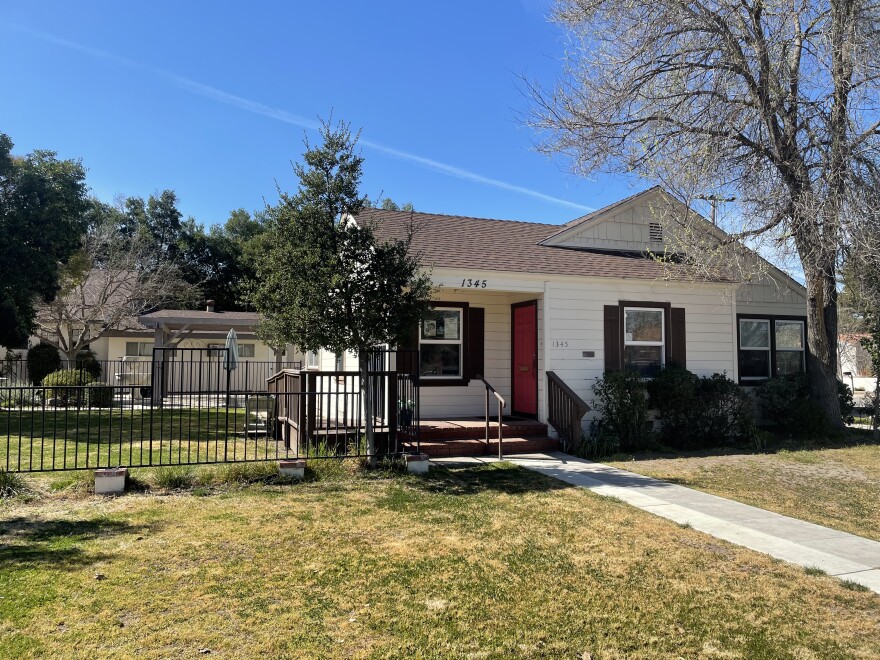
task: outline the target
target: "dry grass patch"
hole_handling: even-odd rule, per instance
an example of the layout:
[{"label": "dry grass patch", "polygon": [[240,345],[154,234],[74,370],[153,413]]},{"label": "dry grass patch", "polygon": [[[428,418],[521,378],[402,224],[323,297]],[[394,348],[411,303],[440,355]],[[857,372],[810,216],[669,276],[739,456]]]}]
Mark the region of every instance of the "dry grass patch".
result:
[{"label": "dry grass patch", "polygon": [[286,486],[255,486],[198,498],[186,493],[72,500],[46,497],[38,502],[6,504],[0,519],[0,657],[202,657],[201,649],[223,658],[270,657],[595,657],[872,657],[880,653],[880,598],[762,556],[513,466],[502,464],[469,469],[433,471],[428,477],[358,475]]},{"label": "dry grass patch", "polygon": [[631,460],[611,462],[610,465],[649,476],[674,482],[786,515],[880,541],[880,445],[858,444],[852,446],[809,449],[782,450],[766,454],[679,455],[675,457],[643,455]]}]

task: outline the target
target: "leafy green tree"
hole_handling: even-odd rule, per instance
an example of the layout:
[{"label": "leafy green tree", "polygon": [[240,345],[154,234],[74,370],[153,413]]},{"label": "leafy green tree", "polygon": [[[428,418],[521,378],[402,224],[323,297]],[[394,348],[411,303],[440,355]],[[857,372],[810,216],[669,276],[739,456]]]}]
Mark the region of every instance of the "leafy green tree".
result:
[{"label": "leafy green tree", "polygon": [[[320,132],[322,144],[314,147],[307,143],[302,163],[293,165],[300,187],[294,196],[281,191],[278,205],[269,209],[268,253],[258,264],[252,299],[264,318],[258,332],[273,345],[293,344],[305,350],[326,350],[339,354],[352,350],[358,353],[361,386],[366,411],[372,409],[372,389],[367,375],[369,351],[382,344],[399,345],[427,313],[431,288],[429,276],[420,271],[417,257],[410,253],[411,238],[382,243],[377,240],[371,227],[356,223],[354,217],[364,208],[365,198],[359,192],[363,158],[355,151],[357,139],[345,123],[333,125],[325,121]],[[373,457],[375,448],[371,415],[365,415],[368,452]]]},{"label": "leafy green tree", "polygon": [[[378,208],[383,210],[411,212],[415,210],[414,206],[411,202],[407,202],[401,205],[397,204],[392,198],[381,198],[380,196]],[[376,208],[376,204],[368,198],[365,198],[364,203],[364,207],[369,208]]]},{"label": "leafy green tree", "polygon": [[232,212],[224,226],[212,226],[209,230],[191,220],[184,223],[183,236],[180,243],[181,255],[180,264],[183,277],[189,282],[200,287],[207,299],[214,299],[219,309],[236,311],[246,309],[244,283],[256,277],[256,264],[264,248],[263,235],[265,231],[264,218],[259,214],[253,217],[243,208]]},{"label": "leafy green tree", "polygon": [[0,344],[10,347],[24,343],[33,330],[37,303],[52,301],[59,289],[59,268],[78,250],[85,225],[85,213],[88,207],[84,169],[80,162],[72,160],[59,160],[54,152],[38,150],[23,157],[12,156],[13,142],[7,135],[0,133]]},{"label": "leafy green tree", "polygon": [[179,201],[175,192],[171,190],[165,190],[157,195],[151,195],[146,201],[137,197],[130,197],[125,202],[125,220],[123,233],[128,234],[136,232],[144,234],[152,239],[157,258],[164,261],[175,261],[179,254],[184,226],[182,214],[177,207]]}]

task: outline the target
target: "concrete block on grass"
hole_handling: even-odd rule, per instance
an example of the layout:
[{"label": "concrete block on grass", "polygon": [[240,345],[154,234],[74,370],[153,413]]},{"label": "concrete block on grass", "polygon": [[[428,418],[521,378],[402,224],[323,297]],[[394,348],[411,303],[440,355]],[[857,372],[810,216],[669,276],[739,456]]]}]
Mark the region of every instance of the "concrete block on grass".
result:
[{"label": "concrete block on grass", "polygon": [[430,464],[428,455],[424,454],[411,454],[406,456],[407,468],[408,472],[416,474],[425,474],[429,472]]},{"label": "concrete block on grass", "polygon": [[127,468],[120,467],[118,468],[108,468],[95,470],[95,494],[104,495],[111,495],[124,494],[127,476]]},{"label": "concrete block on grass", "polygon": [[279,461],[279,470],[282,475],[298,479],[303,479],[305,475],[306,460],[302,459],[297,459],[293,460],[283,460]]}]

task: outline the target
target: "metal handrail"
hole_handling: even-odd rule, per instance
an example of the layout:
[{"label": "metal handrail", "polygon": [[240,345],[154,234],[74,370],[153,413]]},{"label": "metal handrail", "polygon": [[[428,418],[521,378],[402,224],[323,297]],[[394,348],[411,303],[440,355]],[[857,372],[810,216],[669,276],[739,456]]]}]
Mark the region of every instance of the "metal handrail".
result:
[{"label": "metal handrail", "polygon": [[485,411],[485,435],[487,452],[490,445],[490,426],[489,415],[490,393],[495,397],[498,403],[498,456],[499,460],[503,460],[503,451],[502,447],[503,435],[502,425],[503,421],[502,411],[506,406],[506,401],[485,378],[479,376],[479,380],[486,386]]}]

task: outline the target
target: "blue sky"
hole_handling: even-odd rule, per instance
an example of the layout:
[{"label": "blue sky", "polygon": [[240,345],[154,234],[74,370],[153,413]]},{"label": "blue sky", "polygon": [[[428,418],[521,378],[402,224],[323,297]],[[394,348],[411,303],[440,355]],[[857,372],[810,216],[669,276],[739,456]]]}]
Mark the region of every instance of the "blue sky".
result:
[{"label": "blue sky", "polygon": [[93,193],[109,202],[117,194],[144,196],[167,187],[178,192],[183,212],[207,224],[224,221],[232,208],[256,209],[275,199],[275,181],[287,190],[296,187],[290,165],[303,151],[304,130],[314,140],[310,126],[330,112],[361,130],[365,167],[363,193],[412,202],[417,210],[560,223],[651,185],[615,177],[579,178],[533,150],[534,133],[521,122],[530,101],[523,95],[520,74],[551,84],[559,72],[565,35],[546,20],[547,0],[425,3],[417,2],[148,2],[0,2],[0,78],[5,100],[0,106],[0,130],[12,136],[18,154],[45,147],[84,161]]}]

